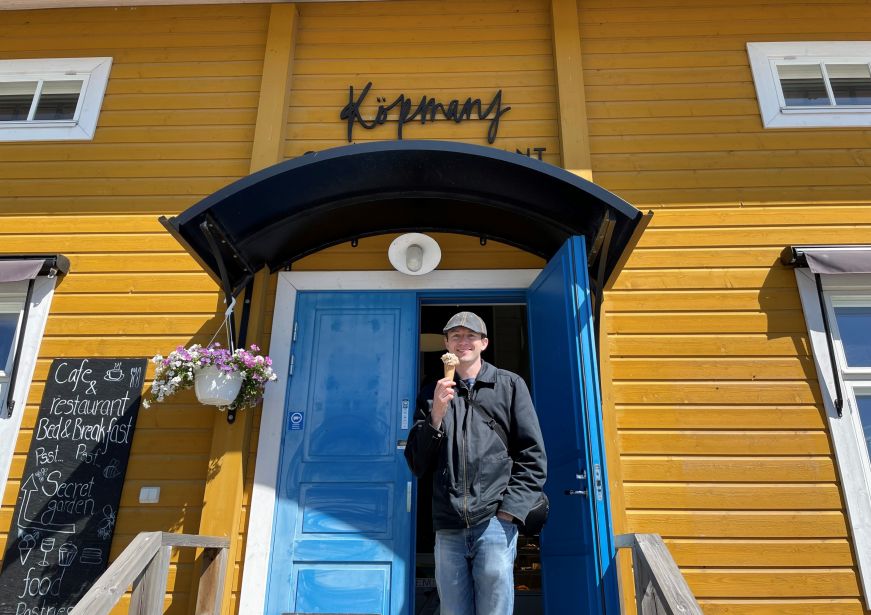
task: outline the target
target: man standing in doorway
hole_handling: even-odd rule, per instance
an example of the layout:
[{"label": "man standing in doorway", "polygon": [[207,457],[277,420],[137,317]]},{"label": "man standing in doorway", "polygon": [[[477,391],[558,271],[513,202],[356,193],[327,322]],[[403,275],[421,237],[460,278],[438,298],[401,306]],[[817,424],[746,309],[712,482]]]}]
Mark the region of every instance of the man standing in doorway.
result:
[{"label": "man standing in doorway", "polygon": [[[481,359],[481,354],[488,346],[487,328],[482,319],[472,312],[460,312],[452,317],[444,327],[445,347],[459,359],[455,379],[444,378],[420,393],[415,423],[409,434],[405,457],[414,474],[420,478],[431,471],[433,488],[432,508],[433,524],[436,534],[435,555],[436,579],[443,615],[512,615],[514,602],[513,567],[516,554],[518,527],[539,499],[546,477],[546,457],[538,420],[525,382],[517,374],[497,368]],[[507,436],[507,448],[500,431]]]}]

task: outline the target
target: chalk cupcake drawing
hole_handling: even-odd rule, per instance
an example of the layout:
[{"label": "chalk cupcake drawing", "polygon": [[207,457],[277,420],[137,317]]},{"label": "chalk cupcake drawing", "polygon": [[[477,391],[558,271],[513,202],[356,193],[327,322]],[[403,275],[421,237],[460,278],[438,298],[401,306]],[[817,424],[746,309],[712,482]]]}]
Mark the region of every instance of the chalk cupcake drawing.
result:
[{"label": "chalk cupcake drawing", "polygon": [[69,567],[74,561],[78,551],[78,547],[74,543],[66,542],[59,548],[58,563],[60,567]]}]

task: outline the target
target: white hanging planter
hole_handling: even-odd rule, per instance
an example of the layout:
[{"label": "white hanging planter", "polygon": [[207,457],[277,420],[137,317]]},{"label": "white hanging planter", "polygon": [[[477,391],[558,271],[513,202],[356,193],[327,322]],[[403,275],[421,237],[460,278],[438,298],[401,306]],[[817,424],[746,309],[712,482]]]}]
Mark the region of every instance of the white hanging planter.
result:
[{"label": "white hanging planter", "polygon": [[202,404],[220,406],[228,406],[237,398],[243,382],[243,375],[239,372],[226,373],[213,366],[208,366],[198,370],[195,379],[195,390],[197,398]]}]

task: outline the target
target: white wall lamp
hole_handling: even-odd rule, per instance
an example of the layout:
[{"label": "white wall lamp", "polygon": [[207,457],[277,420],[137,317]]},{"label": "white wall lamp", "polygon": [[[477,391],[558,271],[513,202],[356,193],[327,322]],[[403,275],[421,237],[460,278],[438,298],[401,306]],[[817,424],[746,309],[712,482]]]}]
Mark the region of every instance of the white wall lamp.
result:
[{"label": "white wall lamp", "polygon": [[422,275],[433,271],[439,263],[441,258],[441,250],[439,244],[432,238],[422,233],[406,233],[396,238],[390,245],[388,251],[388,257],[392,265],[397,271],[409,275]]}]

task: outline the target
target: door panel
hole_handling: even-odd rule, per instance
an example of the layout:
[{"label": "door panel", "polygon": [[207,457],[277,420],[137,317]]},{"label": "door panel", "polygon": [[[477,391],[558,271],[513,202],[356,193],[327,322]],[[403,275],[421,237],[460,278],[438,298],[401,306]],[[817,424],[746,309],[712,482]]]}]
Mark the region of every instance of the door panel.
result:
[{"label": "door panel", "polygon": [[407,504],[411,476],[396,441],[406,439],[408,417],[403,423],[403,401],[413,401],[417,327],[416,296],[412,293],[299,293],[297,300],[297,335],[293,348],[295,371],[289,382],[267,597],[268,614],[289,612],[330,613],[352,612],[397,615],[409,612],[412,562],[412,515]]},{"label": "door panel", "polygon": [[601,443],[600,411],[595,350],[583,238],[570,238],[548,264],[530,288],[528,298],[531,357],[531,374],[533,395],[548,453],[548,478],[546,489],[551,502],[550,517],[541,537],[541,554],[545,610],[548,615],[567,613],[605,613],[605,603],[611,609],[617,594],[604,572],[611,574],[613,553],[604,484],[604,462]]}]

